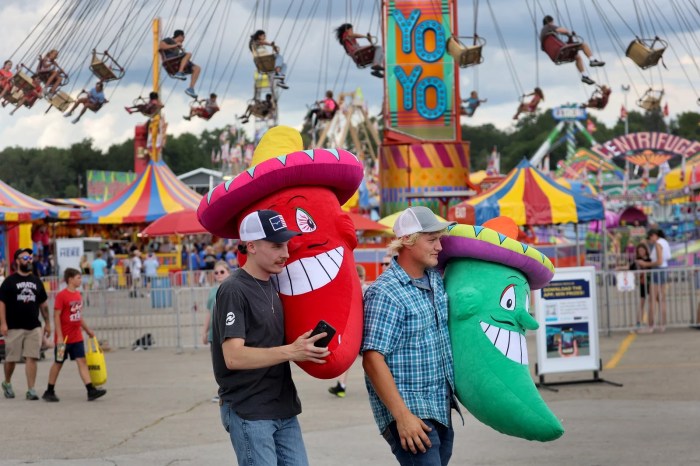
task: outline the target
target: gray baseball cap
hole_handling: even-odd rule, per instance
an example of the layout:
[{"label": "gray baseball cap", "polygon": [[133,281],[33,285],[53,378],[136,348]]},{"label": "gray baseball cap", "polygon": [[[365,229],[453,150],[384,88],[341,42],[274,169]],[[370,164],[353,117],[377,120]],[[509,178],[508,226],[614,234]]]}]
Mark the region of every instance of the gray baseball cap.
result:
[{"label": "gray baseball cap", "polygon": [[455,222],[442,222],[429,208],[422,206],[414,206],[408,208],[401,213],[396,220],[392,229],[398,238],[416,233],[428,233],[439,232],[457,223]]}]

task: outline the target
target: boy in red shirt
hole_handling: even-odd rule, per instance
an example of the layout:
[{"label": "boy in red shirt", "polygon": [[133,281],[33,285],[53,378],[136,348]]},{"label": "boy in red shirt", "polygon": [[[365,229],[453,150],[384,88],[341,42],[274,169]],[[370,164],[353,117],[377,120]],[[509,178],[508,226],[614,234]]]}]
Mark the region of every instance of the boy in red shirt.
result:
[{"label": "boy in red shirt", "polygon": [[[81,272],[72,268],[67,268],[64,273],[64,277],[67,287],[56,295],[54,307],[55,337],[55,361],[50,370],[47,389],[41,398],[49,402],[58,402],[59,398],[55,394],[54,389],[58,376],[63,366],[64,361],[67,356],[76,361],[80,376],[87,389],[87,401],[92,401],[106,394],[106,390],[94,387],[91,381],[85,358],[82,330],[86,332],[92,339],[95,335],[82,318],[82,311],[83,303],[81,293],[77,289],[81,284]],[[63,352],[59,350],[59,346],[64,346]]]}]

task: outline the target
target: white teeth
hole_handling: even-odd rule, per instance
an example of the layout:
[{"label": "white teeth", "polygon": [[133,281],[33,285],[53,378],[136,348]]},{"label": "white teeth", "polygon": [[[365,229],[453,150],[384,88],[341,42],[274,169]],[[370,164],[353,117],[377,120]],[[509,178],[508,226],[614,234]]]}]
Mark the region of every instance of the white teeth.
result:
[{"label": "white teeth", "polygon": [[342,246],[319,254],[315,256],[300,259],[288,264],[282,272],[273,277],[273,283],[281,295],[289,296],[300,295],[320,288],[331,282],[337,275],[343,260],[344,254],[344,250]]},{"label": "white teeth", "polygon": [[480,322],[482,330],[492,343],[503,355],[517,363],[527,365],[528,363],[528,356],[525,336],[518,332],[512,331],[482,322]]}]

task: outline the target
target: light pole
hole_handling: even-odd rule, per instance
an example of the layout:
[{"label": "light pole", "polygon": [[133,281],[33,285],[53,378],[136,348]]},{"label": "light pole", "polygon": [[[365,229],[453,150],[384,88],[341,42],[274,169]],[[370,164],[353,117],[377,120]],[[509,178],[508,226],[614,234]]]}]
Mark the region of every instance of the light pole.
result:
[{"label": "light pole", "polygon": [[627,135],[629,130],[628,119],[629,112],[628,107],[628,94],[630,90],[630,85],[621,85],[621,89],[624,95],[625,117],[625,135]]},{"label": "light pole", "polygon": [[[628,122],[629,118],[628,101],[628,94],[630,90],[630,85],[626,85],[622,84],[621,87],[621,91],[623,92],[624,98],[625,117],[624,120],[625,132],[625,136],[627,136],[629,131],[629,126]],[[625,157],[625,174],[623,182],[624,190],[626,194],[628,190],[628,183],[630,171],[629,161]]]}]

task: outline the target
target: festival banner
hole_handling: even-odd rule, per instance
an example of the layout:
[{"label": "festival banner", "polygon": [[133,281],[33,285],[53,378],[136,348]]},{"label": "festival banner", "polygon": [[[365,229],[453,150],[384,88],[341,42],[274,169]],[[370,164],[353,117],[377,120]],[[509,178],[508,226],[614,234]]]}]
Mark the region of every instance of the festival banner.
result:
[{"label": "festival banner", "polygon": [[137,174],[132,172],[105,171],[99,170],[87,170],[87,180],[88,198],[103,201],[109,200],[128,186],[136,179]]},{"label": "festival banner", "polygon": [[459,140],[459,107],[455,90],[457,86],[456,66],[452,56],[447,53],[447,41],[452,35],[453,13],[450,0],[439,0],[420,2],[413,0],[390,0],[385,3],[385,27],[384,34],[386,50],[385,93],[385,113],[388,117],[385,123],[387,127],[416,138],[430,140]]}]

